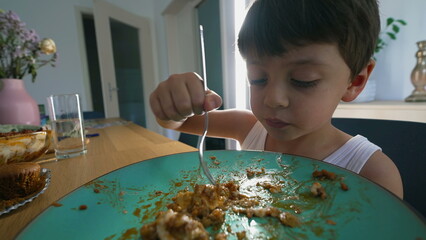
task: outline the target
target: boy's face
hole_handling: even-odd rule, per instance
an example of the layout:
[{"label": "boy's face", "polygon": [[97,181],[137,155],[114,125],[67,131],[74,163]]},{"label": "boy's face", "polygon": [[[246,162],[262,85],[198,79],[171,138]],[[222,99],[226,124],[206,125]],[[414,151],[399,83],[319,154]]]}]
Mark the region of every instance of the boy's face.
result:
[{"label": "boy's face", "polygon": [[252,111],[273,138],[284,141],[293,140],[321,129],[329,123],[335,109],[350,85],[350,70],[342,58],[335,44],[313,44],[305,46],[288,48],[288,52],[279,57],[247,58],[247,69],[251,92],[251,103]]}]

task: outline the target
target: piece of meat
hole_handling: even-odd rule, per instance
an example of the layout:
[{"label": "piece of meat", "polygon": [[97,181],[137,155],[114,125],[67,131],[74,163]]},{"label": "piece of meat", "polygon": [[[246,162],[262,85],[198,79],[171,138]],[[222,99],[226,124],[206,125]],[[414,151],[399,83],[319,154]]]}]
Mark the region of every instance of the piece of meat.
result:
[{"label": "piece of meat", "polygon": [[323,199],[327,198],[327,195],[325,190],[320,183],[316,182],[314,182],[310,189],[312,194],[317,197],[321,197],[319,198]]},{"label": "piece of meat", "polygon": [[177,213],[170,209],[165,212],[161,212],[157,217],[155,222],[145,225],[141,228],[140,233],[144,240],[153,240],[157,239],[166,240],[178,239],[197,240],[205,240],[209,239],[209,235],[203,226],[200,222],[195,220],[189,216],[181,213]]}]

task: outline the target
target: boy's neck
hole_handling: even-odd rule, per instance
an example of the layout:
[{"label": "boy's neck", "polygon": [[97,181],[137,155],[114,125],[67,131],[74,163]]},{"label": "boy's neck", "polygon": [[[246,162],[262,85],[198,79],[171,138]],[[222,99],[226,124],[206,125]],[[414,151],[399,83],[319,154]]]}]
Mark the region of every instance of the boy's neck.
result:
[{"label": "boy's neck", "polygon": [[330,125],[327,129],[323,129],[311,134],[303,136],[299,138],[293,140],[287,141],[280,141],[273,138],[268,134],[266,139],[265,148],[266,151],[270,151],[279,152],[287,154],[296,155],[310,158],[320,160],[324,159],[345,144],[352,136],[349,135],[341,131]]}]

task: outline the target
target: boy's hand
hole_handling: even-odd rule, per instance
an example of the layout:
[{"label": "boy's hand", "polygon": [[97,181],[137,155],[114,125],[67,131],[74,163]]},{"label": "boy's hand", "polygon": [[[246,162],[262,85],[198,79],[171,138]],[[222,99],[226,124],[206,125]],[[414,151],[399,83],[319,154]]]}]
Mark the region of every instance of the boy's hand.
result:
[{"label": "boy's hand", "polygon": [[222,103],[222,98],[213,91],[209,90],[205,93],[203,87],[203,83],[201,77],[195,73],[185,73],[183,74],[176,74],[172,75],[166,80],[160,83],[150,96],[150,102],[151,108],[155,116],[159,119],[165,121],[173,120],[174,121],[182,121],[194,115],[200,115],[204,113],[204,111],[210,111],[219,108]]}]

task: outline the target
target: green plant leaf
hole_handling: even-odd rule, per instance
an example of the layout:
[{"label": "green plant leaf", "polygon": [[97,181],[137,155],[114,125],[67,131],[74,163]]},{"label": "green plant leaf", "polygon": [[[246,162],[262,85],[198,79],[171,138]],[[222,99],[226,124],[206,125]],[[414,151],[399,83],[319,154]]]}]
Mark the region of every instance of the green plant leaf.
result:
[{"label": "green plant leaf", "polygon": [[401,25],[405,25],[403,26],[407,25],[406,21],[400,19],[395,21],[399,22]]},{"label": "green plant leaf", "polygon": [[400,29],[396,24],[393,24],[392,29],[394,33],[398,33]]},{"label": "green plant leaf", "polygon": [[391,39],[396,40],[396,35],[394,33],[388,32],[386,33]]},{"label": "green plant leaf", "polygon": [[389,26],[395,21],[394,18],[390,17],[388,18],[387,19],[387,25],[385,26]]}]

